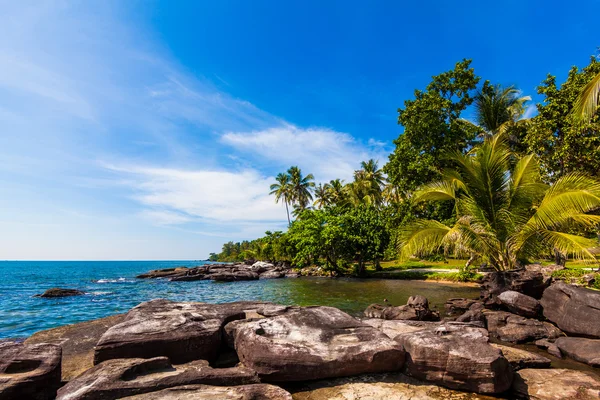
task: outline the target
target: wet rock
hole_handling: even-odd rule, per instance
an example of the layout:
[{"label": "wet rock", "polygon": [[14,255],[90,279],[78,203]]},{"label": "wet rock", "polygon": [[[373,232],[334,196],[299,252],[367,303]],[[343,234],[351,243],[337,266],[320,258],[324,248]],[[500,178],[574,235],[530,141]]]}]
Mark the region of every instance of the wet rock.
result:
[{"label": "wet rock", "polygon": [[236,325],[234,335],[235,347],[241,362],[246,366],[257,371],[262,380],[274,382],[299,381],[354,375],[359,374],[400,370],[404,361],[404,353],[401,346],[376,329],[335,308],[329,307],[308,307],[289,311],[282,315]]},{"label": "wet rock", "polygon": [[80,400],[113,399],[142,394],[173,387],[194,384],[201,384],[221,386],[234,386],[260,382],[255,372],[243,367],[225,368],[215,369],[210,367],[207,361],[203,360],[195,361],[185,364],[173,366],[166,357],[158,357],[149,359],[115,359],[102,362],[71,381],[58,391],[57,400]]},{"label": "wet rock", "polygon": [[535,269],[519,269],[521,270],[501,271],[489,273],[483,278],[481,289],[481,298],[486,306],[492,306],[501,304],[496,297],[507,290],[518,292],[527,295],[536,299],[540,299],[545,289],[550,285],[551,279],[547,278],[539,271]]},{"label": "wet rock", "polygon": [[512,369],[507,359],[503,356],[501,351],[491,346],[488,342],[488,337],[485,329],[460,326],[452,326],[445,324],[435,329],[403,334],[396,337],[396,341],[403,345],[406,352],[406,372],[413,377],[453,389],[464,390],[479,393],[501,393],[508,389],[512,382]]},{"label": "wet rock", "polygon": [[540,315],[541,307],[539,301],[531,297],[515,291],[506,291],[496,296],[501,305],[513,313],[528,318],[534,318]]},{"label": "wet rock", "polygon": [[485,327],[485,318],[483,314],[484,307],[482,303],[477,302],[472,304],[468,311],[456,318],[456,322],[464,322],[477,323],[482,325],[482,327]]},{"label": "wet rock", "polygon": [[270,263],[261,261],[257,261],[259,262],[255,262],[251,267],[251,270],[256,273],[260,274],[266,271],[270,270],[274,268],[274,265]]},{"label": "wet rock", "polygon": [[38,332],[26,339],[25,344],[30,344],[49,343],[61,346],[62,350],[62,381],[68,381],[82,373],[93,366],[94,352],[94,347],[105,332],[111,327],[123,321],[125,317],[124,313],[100,319],[64,326]]},{"label": "wet rock", "polygon": [[36,344],[28,345],[21,343],[4,342],[0,344],[0,399],[39,400],[54,399],[57,390],[61,383],[61,346],[50,344]]},{"label": "wet rock", "polygon": [[236,271],[234,272],[221,272],[210,275],[210,279],[216,281],[230,282],[235,281],[244,281],[255,280],[259,279],[259,275],[257,273],[250,271]]},{"label": "wet rock", "polygon": [[377,304],[370,305],[364,312],[365,316],[372,318],[379,318],[389,320],[406,320],[429,321],[440,321],[439,312],[430,310],[429,307],[428,300],[423,296],[418,295],[409,297],[407,304],[403,306],[393,307],[395,306],[384,306]]},{"label": "wet rock", "polygon": [[444,306],[447,314],[450,315],[461,315],[468,311],[472,305],[478,302],[478,300],[461,298],[454,298],[447,300]]},{"label": "wet rock", "polygon": [[282,278],[286,277],[286,273],[282,271],[278,271],[272,270],[260,274],[259,278],[262,279],[275,279]]},{"label": "wet rock", "polygon": [[85,293],[79,290],[73,289],[57,288],[53,288],[47,290],[42,294],[35,295],[34,297],[48,298],[67,297],[84,295]]},{"label": "wet rock", "polygon": [[542,400],[563,400],[567,399],[588,400],[596,400],[600,398],[600,380],[592,374],[580,371],[565,369],[524,369],[517,372],[513,383],[512,390],[514,396],[521,399]]},{"label": "wet rock", "polygon": [[551,360],[535,353],[524,350],[498,344],[492,343],[492,346],[501,350],[504,356],[510,363],[514,370],[518,370],[526,368],[549,368],[551,365]]},{"label": "wet rock", "polygon": [[102,336],[95,349],[94,364],[116,358],[149,358],[165,356],[175,363],[183,363],[194,360],[203,359],[211,361],[215,359],[222,341],[222,327],[228,322],[246,317],[246,313],[251,311],[261,315],[286,311],[284,307],[270,303],[254,302],[243,302],[219,304],[210,304],[187,302],[173,302],[166,300],[153,300],[141,304],[129,311],[123,321],[107,330]]},{"label": "wet rock", "polygon": [[176,387],[155,392],[125,398],[128,400],[292,400],[292,396],[285,390],[276,386],[264,384],[254,384],[231,387],[224,387],[200,385],[192,385]]},{"label": "wet rock", "polygon": [[572,337],[561,337],[556,340],[554,344],[558,347],[562,354],[577,361],[585,363],[594,367],[600,367],[600,340]]},{"label": "wet rock", "polygon": [[524,343],[546,338],[553,339],[564,335],[560,330],[550,323],[522,317],[508,312],[500,311],[486,311],[484,314],[488,331],[491,336],[503,341],[515,343]]},{"label": "wet rock", "polygon": [[556,345],[556,344],[547,339],[540,339],[535,342],[535,345],[539,348],[544,349],[550,354],[558,358],[563,358],[562,354],[560,350]]},{"label": "wet rock", "polygon": [[600,292],[585,288],[569,285],[559,281],[555,283],[545,291],[541,301],[544,316],[549,320],[553,322],[562,330],[570,334],[578,336],[583,336],[600,339]]}]

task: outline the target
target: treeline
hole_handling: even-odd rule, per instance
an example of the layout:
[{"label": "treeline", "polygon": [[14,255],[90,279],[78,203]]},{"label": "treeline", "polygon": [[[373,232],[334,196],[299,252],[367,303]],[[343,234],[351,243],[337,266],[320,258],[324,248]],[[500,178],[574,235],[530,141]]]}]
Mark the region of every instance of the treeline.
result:
[{"label": "treeline", "polygon": [[[594,182],[600,177],[600,129],[597,111],[600,80],[600,64],[594,56],[585,68],[572,67],[564,84],[558,85],[554,76],[548,75],[537,89],[543,100],[537,107],[538,114],[532,118],[523,118],[532,100],[513,86],[504,86],[481,80],[475,73],[470,60],[459,61],[453,69],[434,76],[425,89],[419,90],[398,109],[398,123],[404,130],[394,142],[395,149],[381,170],[375,160],[363,161],[350,183],[339,179],[317,185],[312,174],[304,175],[297,166],[278,175],[270,190],[275,200],[285,205],[289,227],[287,232],[267,232],[264,238],[238,243],[226,242],[220,254],[211,254],[212,260],[229,261],[246,259],[285,260],[300,266],[317,264],[333,270],[342,270],[354,265],[358,274],[364,273],[366,263],[404,256],[409,247],[412,256],[437,258],[451,255],[490,262],[498,269],[507,268],[527,257],[554,256],[558,259],[570,256],[592,257],[590,246],[599,222]],[[538,230],[530,235],[538,241],[521,251],[511,244],[552,190],[557,191],[571,178],[570,191],[561,198],[563,210],[553,207],[551,216],[563,224],[554,228],[565,232],[560,238]],[[529,160],[526,178],[531,186],[524,190],[516,183],[527,181],[521,176],[522,160]],[[590,178],[587,198],[576,176]],[[465,110],[473,110],[473,122],[463,118]],[[439,223],[438,230],[427,228],[424,222]],[[487,164],[492,156],[498,157],[497,163]],[[496,250],[503,262],[494,259]],[[500,219],[496,214],[501,210],[505,215]]]}]

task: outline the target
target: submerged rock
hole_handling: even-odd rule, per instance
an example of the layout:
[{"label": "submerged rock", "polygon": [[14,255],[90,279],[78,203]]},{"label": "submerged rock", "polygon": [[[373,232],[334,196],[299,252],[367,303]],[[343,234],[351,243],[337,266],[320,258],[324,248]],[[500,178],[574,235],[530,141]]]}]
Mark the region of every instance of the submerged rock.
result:
[{"label": "submerged rock", "polygon": [[550,323],[522,317],[508,312],[500,311],[485,311],[484,315],[486,319],[487,328],[491,336],[503,341],[515,343],[524,343],[546,338],[553,339],[564,335],[560,330]]},{"label": "submerged rock", "polygon": [[235,347],[241,362],[245,365],[257,371],[261,379],[272,382],[301,381],[355,375],[365,373],[396,371],[402,367],[404,360],[404,353],[401,346],[376,329],[335,308],[329,307],[308,307],[289,311],[283,315],[236,324],[233,332]]},{"label": "submerged rock", "polygon": [[600,340],[572,337],[561,337],[556,340],[554,344],[557,346],[561,353],[574,360],[585,363],[594,367],[600,367]]},{"label": "submerged rock", "polygon": [[600,398],[600,379],[592,374],[580,371],[565,369],[524,369],[517,372],[514,381],[512,388],[513,394],[518,398],[536,400],[563,400],[567,399],[588,400],[596,400]]},{"label": "submerged rock", "polygon": [[377,304],[370,305],[364,312],[365,316],[372,318],[379,318],[389,320],[405,320],[428,321],[440,321],[439,312],[430,310],[428,300],[423,296],[418,295],[416,296],[410,296],[406,305],[397,307],[391,306],[384,306]]},{"label": "submerged rock", "polygon": [[75,289],[56,288],[52,288],[47,290],[42,294],[35,295],[34,297],[48,298],[67,297],[84,295],[85,293],[79,290]]},{"label": "submerged rock", "polygon": [[535,353],[516,348],[493,343],[491,343],[492,346],[501,350],[504,356],[515,370],[518,370],[526,368],[549,368],[551,365],[551,360]]},{"label": "submerged rock", "polygon": [[145,394],[125,398],[131,400],[292,400],[292,396],[285,390],[276,386],[265,384],[254,384],[231,387],[224,387],[201,385],[194,385],[182,386]]},{"label": "submerged rock", "polygon": [[4,342],[0,344],[0,399],[47,400],[54,399],[57,390],[61,383],[61,346],[50,344],[35,344],[29,345],[21,343]]}]

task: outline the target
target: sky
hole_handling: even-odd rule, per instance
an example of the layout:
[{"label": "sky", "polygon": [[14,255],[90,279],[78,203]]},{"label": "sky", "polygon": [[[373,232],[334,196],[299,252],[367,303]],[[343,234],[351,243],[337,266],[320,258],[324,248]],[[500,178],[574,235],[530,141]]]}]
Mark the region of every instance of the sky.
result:
[{"label": "sky", "polygon": [[[433,76],[451,68],[457,60],[472,58],[476,74],[493,82],[516,86],[539,103],[536,88],[549,72],[563,82],[571,65],[585,66],[600,44],[596,30],[600,1],[509,1],[496,2],[431,0],[419,2],[375,1],[286,1],[268,0],[178,1],[160,0],[130,1],[0,0],[0,260],[121,260],[202,259],[221,248],[222,242],[256,238],[268,230],[285,230],[286,209],[267,193],[275,175],[295,164],[321,182],[336,178],[349,180],[361,161],[374,158],[384,165],[402,128],[397,125],[397,109]],[[526,115],[537,113],[533,103]]]}]

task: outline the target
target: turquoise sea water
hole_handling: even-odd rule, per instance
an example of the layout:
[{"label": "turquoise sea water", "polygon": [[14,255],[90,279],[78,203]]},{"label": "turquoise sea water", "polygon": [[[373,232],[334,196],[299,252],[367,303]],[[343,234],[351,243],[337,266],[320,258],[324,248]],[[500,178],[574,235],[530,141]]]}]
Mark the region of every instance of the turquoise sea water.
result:
[{"label": "turquoise sea water", "polygon": [[[477,297],[479,289],[460,285],[407,281],[310,278],[265,280],[242,282],[218,283],[210,281],[174,282],[159,279],[149,280],[136,279],[135,276],[152,269],[201,265],[198,261],[4,261],[0,265],[0,339],[7,338],[26,337],[37,331],[62,325],[84,321],[124,312],[142,302],[156,298],[165,298],[178,301],[226,302],[242,300],[258,300],[271,301],[283,304],[310,305],[330,305],[356,315],[360,314],[370,303],[382,302],[385,297],[394,305],[405,304],[410,295],[421,294],[429,298],[432,304],[440,306],[450,297]],[[49,299],[32,297],[54,287],[72,288],[84,291],[84,296]]]}]

